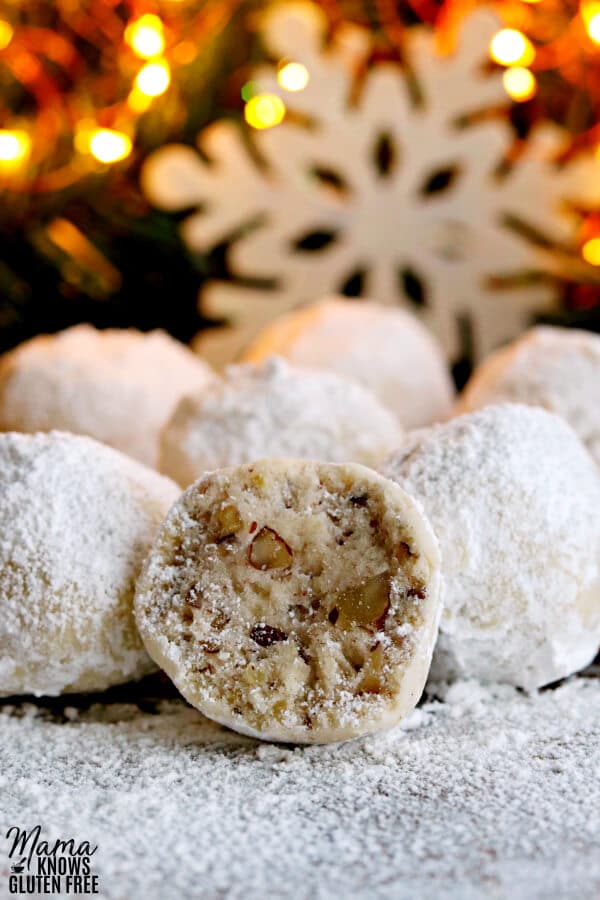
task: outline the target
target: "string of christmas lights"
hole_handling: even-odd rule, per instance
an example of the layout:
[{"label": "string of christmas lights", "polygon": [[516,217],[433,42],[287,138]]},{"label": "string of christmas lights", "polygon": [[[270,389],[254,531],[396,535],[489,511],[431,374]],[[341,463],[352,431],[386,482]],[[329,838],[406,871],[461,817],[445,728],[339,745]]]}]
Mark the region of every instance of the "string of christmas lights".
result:
[{"label": "string of christmas lights", "polygon": [[[142,157],[166,140],[190,140],[210,119],[239,112],[253,129],[274,128],[286,118],[286,93],[304,90],[312,75],[297,59],[279,60],[278,73],[279,95],[258,93],[246,74],[263,52],[252,39],[256,10],[265,6],[263,0],[93,0],[80,4],[69,0],[58,0],[50,6],[42,0],[8,1],[0,15],[0,186],[4,194],[4,216],[36,217],[35,198],[80,192],[81,181],[114,177],[131,196]],[[570,152],[600,143],[600,0],[490,0],[504,23],[487,48],[489,64],[502,67],[505,90],[514,103],[514,115],[525,128],[538,119],[551,118],[565,126],[572,135]],[[345,19],[369,24],[376,35],[376,58],[402,59],[403,34],[417,21],[431,22],[442,36],[479,4],[473,0],[412,0],[399,4],[384,0],[323,0],[322,5],[333,25]],[[61,204],[48,201],[43,212],[47,237],[69,254],[78,249],[89,260],[96,256],[83,228],[61,215]],[[580,263],[600,273],[600,216],[596,210],[581,210]],[[229,52],[217,49],[217,38],[237,27]],[[592,301],[586,293],[583,304],[598,304],[597,290]]]},{"label": "string of christmas lights", "polygon": [[[0,83],[4,87],[0,113],[0,172],[3,189],[53,191],[86,174],[90,159],[107,167],[127,159],[133,152],[141,117],[152,111],[153,103],[165,95],[173,81],[173,69],[180,73],[196,59],[211,32],[226,25],[239,0],[223,0],[203,5],[202,10],[185,14],[179,7],[187,5],[173,0],[169,3],[170,11],[165,17],[153,12],[139,12],[140,2],[117,4],[96,0],[81,9],[65,0],[56,4],[56,16],[50,26],[44,25],[48,13],[38,3],[13,4],[14,18],[0,18]],[[60,161],[54,169],[49,159]]]}]

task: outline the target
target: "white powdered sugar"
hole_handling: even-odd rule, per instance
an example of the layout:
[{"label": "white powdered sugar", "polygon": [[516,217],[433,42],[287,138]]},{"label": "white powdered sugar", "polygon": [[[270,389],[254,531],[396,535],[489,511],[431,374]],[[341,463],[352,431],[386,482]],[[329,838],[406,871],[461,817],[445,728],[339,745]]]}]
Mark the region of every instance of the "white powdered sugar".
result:
[{"label": "white powdered sugar", "polygon": [[298,368],[279,358],[271,358],[259,365],[231,366],[222,381],[212,383],[203,390],[183,399],[162,433],[160,469],[186,487],[207,471],[271,456],[286,456],[336,462],[354,461],[374,465],[403,441],[403,431],[393,416],[370,391],[358,384],[334,373]]},{"label": "white powdered sugar", "polygon": [[144,650],[135,626],[132,607],[135,581],[155,532],[179,490],[173,483],[131,459],[88,438],[56,432],[31,436],[11,433],[0,434],[0,695],[26,693],[51,695],[70,690],[99,690],[145,674],[154,668]]},{"label": "white powdered sugar", "polygon": [[600,644],[600,480],[595,464],[570,427],[562,419],[540,409],[510,404],[489,407],[439,426],[410,434],[402,448],[383,465],[383,472],[419,500],[427,512],[441,547],[445,605],[431,676],[445,678],[460,677],[511,683],[531,690],[579,670],[593,659]]},{"label": "white powdered sugar", "polygon": [[393,731],[340,745],[304,747],[262,744],[218,727],[179,700],[123,689],[93,705],[65,698],[66,703],[7,705],[0,717],[0,890],[6,897],[10,866],[7,828],[42,826],[42,839],[85,840],[99,847],[90,861],[105,900],[162,900],[166,897],[241,900],[416,900],[570,900],[600,896],[600,680],[579,677],[557,688],[529,697],[510,688],[486,689],[474,684],[454,684],[442,702],[433,698]]},{"label": "white powdered sugar", "polygon": [[385,307],[375,303],[331,298],[279,318],[262,332],[244,355],[245,360],[259,361],[272,354],[283,355],[294,364],[331,370],[354,379],[371,389],[381,402],[394,412],[405,427],[423,426],[446,418],[450,412],[454,391],[443,352],[432,335],[415,316],[402,309]]},{"label": "white powdered sugar", "polygon": [[213,377],[210,367],[186,347],[159,330],[145,334],[132,329],[99,331],[88,325],[80,325],[54,335],[43,335],[36,337],[3,356],[0,365],[0,430],[32,432],[57,429],[91,436],[151,466],[157,463],[159,431],[182,396],[204,386]]},{"label": "white powdered sugar", "polygon": [[566,419],[589,449],[596,461],[600,466],[600,336],[580,330],[551,327],[536,327],[485,361],[474,373],[458,403],[459,412],[467,412],[492,403],[517,402],[544,407]]}]

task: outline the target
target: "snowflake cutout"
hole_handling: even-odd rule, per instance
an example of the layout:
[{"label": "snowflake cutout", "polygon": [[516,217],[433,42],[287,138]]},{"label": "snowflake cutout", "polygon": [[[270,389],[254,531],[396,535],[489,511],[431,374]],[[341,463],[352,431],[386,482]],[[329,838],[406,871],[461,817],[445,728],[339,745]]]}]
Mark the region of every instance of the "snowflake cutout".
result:
[{"label": "snowflake cutout", "polygon": [[600,202],[600,167],[591,156],[560,166],[554,160],[569,138],[555,127],[538,127],[513,165],[501,166],[515,140],[506,117],[480,114],[508,105],[500,72],[485,71],[488,43],[500,24],[486,9],[465,18],[453,55],[438,54],[433,30],[420,26],[407,32],[407,70],[387,63],[373,65],[360,83],[356,76],[371,49],[369,34],[349,24],[338,29],[329,47],[324,44],[326,20],[317,6],[305,3],[276,6],[263,19],[262,37],[273,58],[301,61],[311,75],[305,90],[291,94],[278,87],[275,66],[260,67],[251,78],[259,89],[280,95],[289,110],[282,125],[243,136],[234,122],[220,121],[205,130],[199,140],[205,159],[188,147],[173,145],[158,150],[146,163],[142,181],[149,200],[167,210],[201,207],[183,222],[183,236],[190,249],[204,252],[224,241],[230,241],[229,262],[236,280],[208,283],[200,295],[204,315],[230,321],[235,328],[215,329],[202,336],[202,349],[210,356],[233,358],[256,331],[276,315],[329,294],[341,292],[413,306],[442,340],[452,358],[464,353],[465,329],[469,336],[469,351],[478,359],[526,327],[535,315],[554,308],[558,299],[557,277],[565,274],[566,249],[572,246],[578,220],[576,208]]}]

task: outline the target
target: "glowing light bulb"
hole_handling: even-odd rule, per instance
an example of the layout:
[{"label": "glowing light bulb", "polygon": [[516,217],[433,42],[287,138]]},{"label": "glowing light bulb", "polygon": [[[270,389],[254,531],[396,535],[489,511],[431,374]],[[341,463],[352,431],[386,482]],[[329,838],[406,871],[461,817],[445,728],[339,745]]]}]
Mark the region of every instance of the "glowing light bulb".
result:
[{"label": "glowing light bulb", "polygon": [[25,160],[29,154],[31,146],[31,140],[29,136],[26,132],[19,130],[0,130],[0,166],[3,168],[9,168],[17,166]]},{"label": "glowing light bulb", "polygon": [[284,89],[291,92],[295,92],[303,90],[307,86],[310,77],[307,69],[303,64],[296,62],[288,62],[279,69],[277,76],[278,83]]},{"label": "glowing light bulb", "polygon": [[164,59],[146,64],[138,73],[136,78],[135,85],[139,91],[149,97],[157,97],[165,93],[169,86],[171,79],[170,67]]},{"label": "glowing light bulb", "polygon": [[9,23],[4,20],[0,20],[0,50],[6,48],[10,43],[12,39],[14,32],[13,28]]},{"label": "glowing light bulb", "polygon": [[586,22],[586,30],[591,40],[595,43],[600,44],[600,11],[593,14]]},{"label": "glowing light bulb", "polygon": [[127,104],[132,111],[138,114],[144,113],[152,104],[152,98],[145,94],[135,85],[130,92],[127,99]]},{"label": "glowing light bulb", "polygon": [[164,51],[165,45],[162,21],[154,14],[145,14],[135,21],[129,24],[125,31],[125,39],[136,55],[141,58],[147,59],[159,55]]},{"label": "glowing light bulb", "polygon": [[512,67],[505,70],[503,74],[503,81],[506,92],[512,99],[518,102],[523,102],[533,97],[537,89],[537,82],[535,77],[531,71],[523,67]]},{"label": "glowing light bulb", "polygon": [[90,138],[89,145],[89,149],[92,155],[99,161],[106,164],[114,163],[126,158],[131,153],[132,147],[131,139],[124,133],[108,129],[97,129]]},{"label": "glowing light bulb", "polygon": [[600,266],[600,237],[595,237],[587,240],[582,247],[581,252],[583,259],[590,264],[594,266]]},{"label": "glowing light bulb", "polygon": [[246,104],[244,111],[246,122],[253,127],[257,129],[264,129],[276,126],[281,123],[285,115],[286,109],[284,103],[278,96],[270,94],[258,94],[250,99]]},{"label": "glowing light bulb", "polygon": [[490,55],[495,62],[505,66],[519,65],[524,66],[530,65],[535,57],[535,49],[527,37],[518,30],[506,28],[499,31],[493,38],[490,45]]}]

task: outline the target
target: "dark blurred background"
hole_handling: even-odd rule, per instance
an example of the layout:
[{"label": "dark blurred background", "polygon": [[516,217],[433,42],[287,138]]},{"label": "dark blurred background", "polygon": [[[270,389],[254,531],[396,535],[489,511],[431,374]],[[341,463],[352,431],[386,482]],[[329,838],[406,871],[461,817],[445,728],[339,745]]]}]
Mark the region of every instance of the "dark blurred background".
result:
[{"label": "dark blurred background", "polygon": [[[84,320],[105,326],[162,327],[184,341],[217,322],[200,315],[198,293],[208,279],[229,277],[228,243],[193,254],[182,242],[178,226],[186,211],[169,214],[151,207],[139,186],[140,169],[150,152],[170,141],[195,145],[197,134],[209,122],[225,117],[244,122],[244,88],[256,63],[268,57],[255,25],[263,4],[255,0],[180,0],[125,2],[110,0],[21,0],[0,5],[0,351],[39,332],[52,332]],[[508,115],[515,134],[515,154],[535,123],[549,119],[567,128],[571,137],[566,156],[594,149],[600,138],[600,4],[551,0],[512,0],[494,5],[509,26],[519,31],[535,49],[535,58],[517,60],[534,78],[521,97],[517,86]],[[321,4],[333,32],[342,20],[365,24],[375,37],[369,66],[388,59],[403,64],[403,47],[408,31],[421,21],[436,27],[442,43],[475,4],[460,2],[365,0],[327,0]],[[568,253],[573,257],[575,277],[561,278],[561,301],[551,321],[600,330],[600,217],[594,208],[582,208]],[[407,283],[407,300],[418,310],[419,298]],[[456,359],[460,379],[469,359]]]}]

